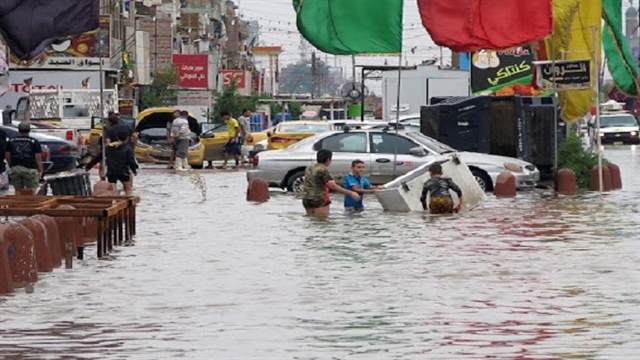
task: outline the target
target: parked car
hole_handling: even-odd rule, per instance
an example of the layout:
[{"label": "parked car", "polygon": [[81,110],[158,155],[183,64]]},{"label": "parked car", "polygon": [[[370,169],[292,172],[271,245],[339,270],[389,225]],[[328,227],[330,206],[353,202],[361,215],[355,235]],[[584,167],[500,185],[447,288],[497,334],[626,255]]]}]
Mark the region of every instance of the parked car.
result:
[{"label": "parked car", "polygon": [[600,128],[598,133],[602,143],[636,144],[640,144],[640,127],[637,120],[634,115],[624,112],[616,112],[618,113],[604,114],[600,117]]},{"label": "parked car", "polygon": [[[80,156],[80,152],[78,146],[73,142],[60,139],[54,136],[34,132],[29,135],[39,141],[43,147],[45,154],[43,158],[43,166],[45,170],[45,174],[51,174],[66,171],[74,170],[77,166],[78,160]],[[4,131],[8,138],[17,137],[19,133],[16,127],[0,126],[0,129]]]},{"label": "parked car", "polygon": [[[265,179],[272,187],[282,188],[295,192],[300,192],[303,184],[305,168],[314,162],[317,150],[328,149],[334,153],[331,170],[337,181],[341,181],[343,176],[349,173],[352,160],[359,159],[365,162],[367,169],[366,176],[375,184],[385,184],[429,161],[430,157],[455,152],[456,150],[418,132],[393,132],[371,129],[323,133],[303,140],[283,150],[267,151],[258,154],[257,169],[247,172],[248,179],[259,178]],[[518,188],[529,188],[536,185],[540,177],[539,170],[532,164],[515,158],[468,152],[458,152],[459,156],[468,166],[483,190],[488,191],[492,189],[499,173],[506,170],[510,171],[516,176]],[[396,162],[394,167],[394,157]]]},{"label": "parked car", "polygon": [[277,125],[272,133],[268,133],[268,150],[282,149],[286,148],[305,138],[324,132],[333,130],[332,124],[326,121],[306,121],[290,121],[282,122]]}]

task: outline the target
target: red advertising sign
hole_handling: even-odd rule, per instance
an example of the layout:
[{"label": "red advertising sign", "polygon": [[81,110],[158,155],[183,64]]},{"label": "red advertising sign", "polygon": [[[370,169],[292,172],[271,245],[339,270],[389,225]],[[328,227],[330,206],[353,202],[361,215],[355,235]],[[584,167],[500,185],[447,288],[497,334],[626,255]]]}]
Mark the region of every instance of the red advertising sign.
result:
[{"label": "red advertising sign", "polygon": [[177,54],[173,56],[173,62],[176,67],[178,79],[177,84],[180,88],[191,88],[208,89],[208,55],[187,55]]},{"label": "red advertising sign", "polygon": [[230,86],[234,78],[237,82],[237,88],[241,89],[245,88],[245,72],[242,70],[220,70],[220,74],[222,77],[224,87],[225,86]]}]

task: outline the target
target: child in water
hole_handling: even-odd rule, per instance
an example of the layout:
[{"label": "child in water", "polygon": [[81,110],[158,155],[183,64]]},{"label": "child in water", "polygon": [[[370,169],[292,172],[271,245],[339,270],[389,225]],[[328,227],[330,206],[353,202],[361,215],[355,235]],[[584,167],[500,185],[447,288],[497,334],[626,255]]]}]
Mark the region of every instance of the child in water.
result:
[{"label": "child in water", "polygon": [[377,187],[372,187],[368,179],[364,176],[365,170],[365,163],[361,160],[355,160],[352,162],[351,173],[344,178],[343,184],[343,188],[353,191],[361,195],[359,200],[354,200],[350,195],[345,195],[344,200],[344,206],[347,211],[359,212],[364,210],[363,198],[364,194],[376,192],[381,188]]},{"label": "child in water", "polygon": [[[429,169],[431,177],[423,186],[422,194],[420,199],[424,210],[427,210],[427,203],[426,205],[427,194],[430,195],[429,209],[431,214],[450,214],[454,212],[458,212],[461,208],[462,204],[462,190],[453,182],[451,178],[443,177],[442,172],[442,168],[440,164],[433,164]],[[451,196],[450,189],[458,195],[460,204],[454,208],[454,203]]]}]

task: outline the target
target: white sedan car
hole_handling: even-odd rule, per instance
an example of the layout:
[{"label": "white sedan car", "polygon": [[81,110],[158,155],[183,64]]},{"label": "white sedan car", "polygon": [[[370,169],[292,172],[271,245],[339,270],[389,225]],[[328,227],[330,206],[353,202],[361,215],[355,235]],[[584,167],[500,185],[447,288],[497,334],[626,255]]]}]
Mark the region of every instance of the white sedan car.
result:
[{"label": "white sedan car", "polygon": [[[327,149],[333,151],[333,160],[329,170],[338,182],[350,172],[352,161],[357,159],[365,162],[367,176],[373,184],[384,184],[430,161],[430,157],[457,151],[452,148],[418,132],[397,132],[373,129],[346,130],[327,132],[303,140],[283,150],[265,151],[258,154],[256,170],[248,171],[247,176],[249,181],[254,178],[264,179],[272,186],[299,193],[302,189],[305,168],[314,162],[318,150]],[[516,176],[518,188],[530,188],[536,185],[540,177],[539,170],[532,164],[515,158],[468,152],[458,152],[459,156],[468,166],[482,188],[486,191],[492,190],[498,174],[506,170],[510,171]]]}]

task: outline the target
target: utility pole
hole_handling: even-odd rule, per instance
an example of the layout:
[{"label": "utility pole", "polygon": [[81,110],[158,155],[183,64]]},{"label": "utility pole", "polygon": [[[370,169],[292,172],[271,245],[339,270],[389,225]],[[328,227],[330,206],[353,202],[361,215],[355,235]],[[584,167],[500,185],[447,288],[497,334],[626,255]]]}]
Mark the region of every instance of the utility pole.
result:
[{"label": "utility pole", "polygon": [[313,51],[311,57],[311,63],[312,61],[311,68],[312,81],[311,98],[313,99],[315,95],[317,88],[317,70],[316,57],[316,53],[317,52]]}]

